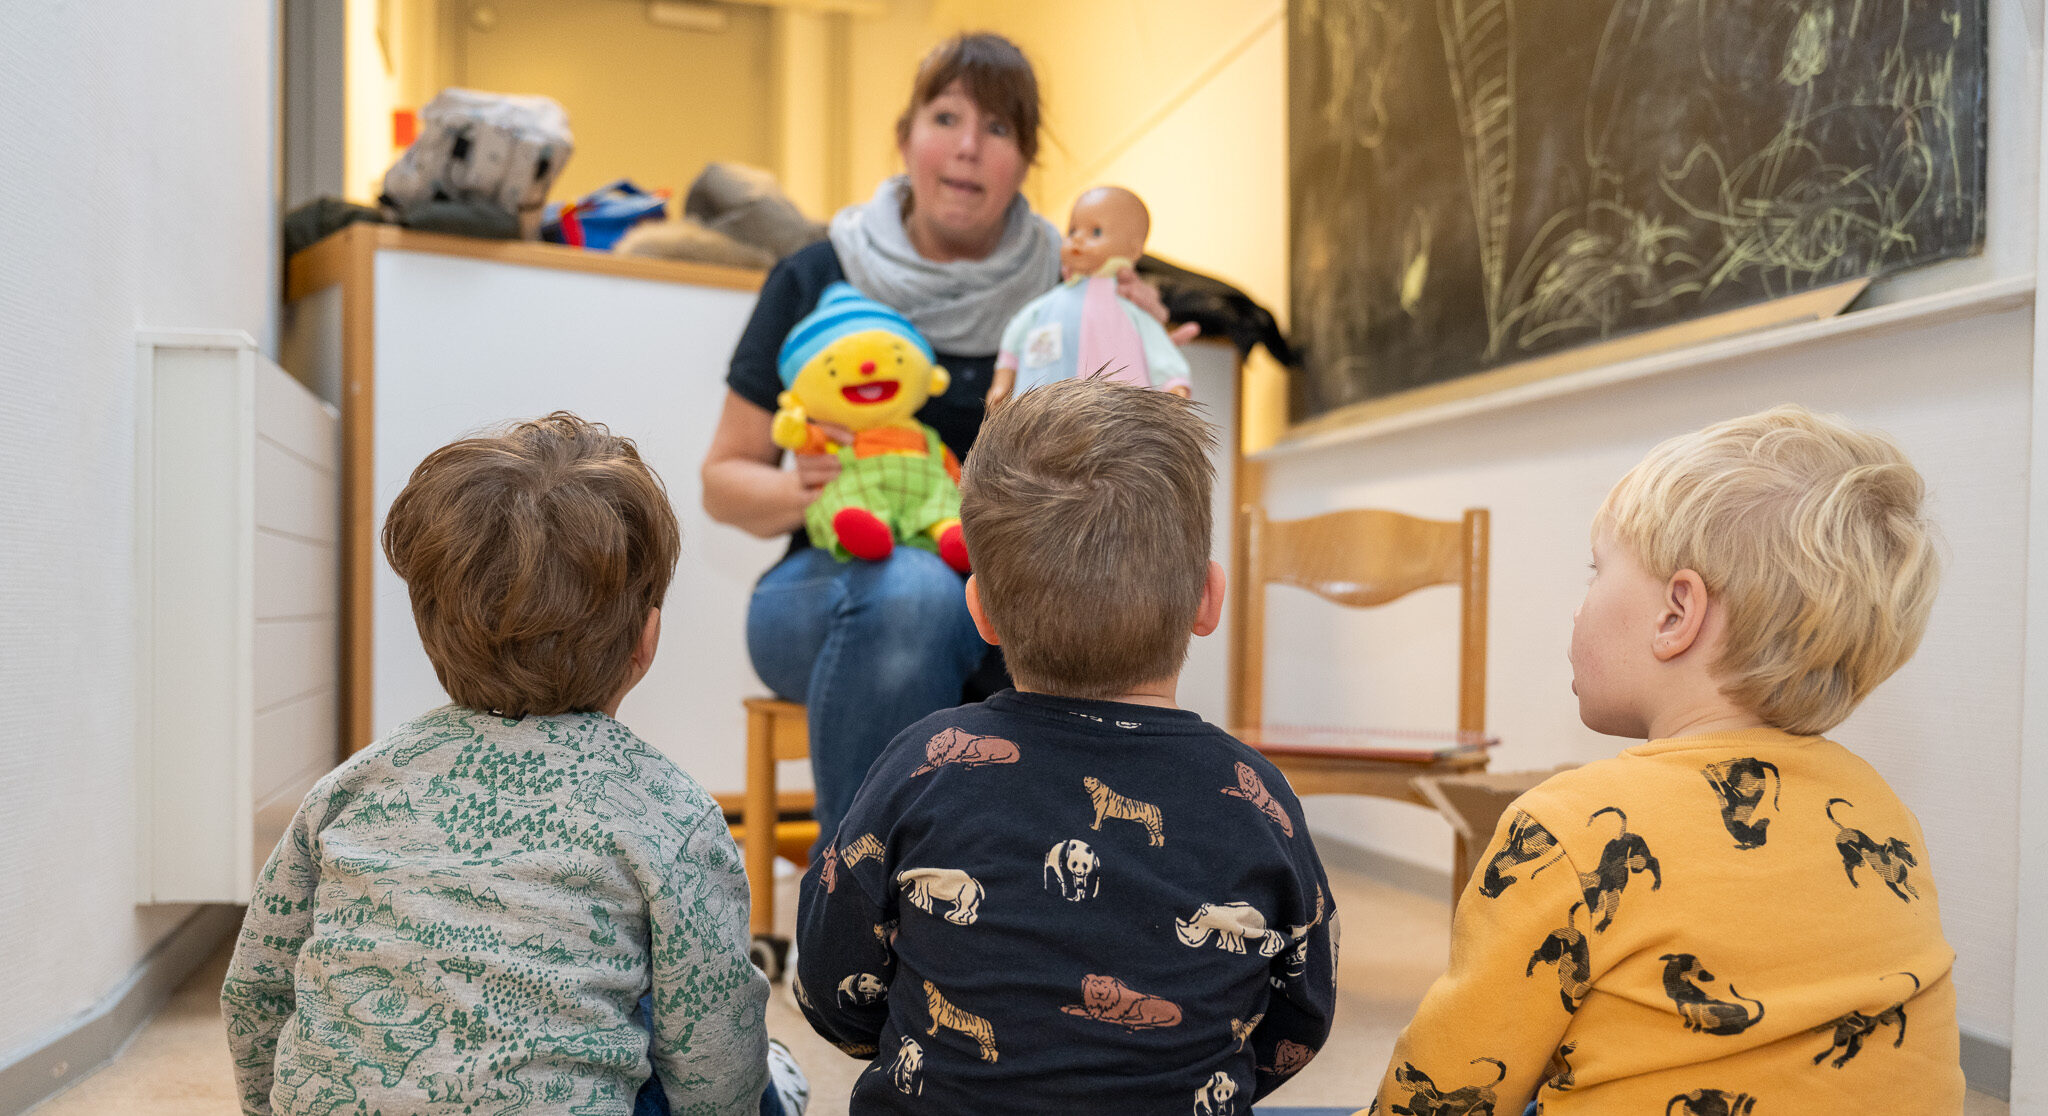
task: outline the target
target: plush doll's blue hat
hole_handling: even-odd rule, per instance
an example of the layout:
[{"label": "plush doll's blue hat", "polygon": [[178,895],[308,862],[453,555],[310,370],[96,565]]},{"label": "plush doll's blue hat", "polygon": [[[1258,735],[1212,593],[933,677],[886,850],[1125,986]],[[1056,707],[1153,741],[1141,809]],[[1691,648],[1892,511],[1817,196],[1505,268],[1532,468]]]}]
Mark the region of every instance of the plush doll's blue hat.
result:
[{"label": "plush doll's blue hat", "polygon": [[851,334],[876,329],[887,330],[912,342],[928,360],[935,360],[934,351],[908,319],[894,309],[865,296],[843,280],[828,286],[821,295],[816,308],[792,329],[778,354],[778,370],[783,387],[791,387],[799,371],[813,358],[838,339]]}]

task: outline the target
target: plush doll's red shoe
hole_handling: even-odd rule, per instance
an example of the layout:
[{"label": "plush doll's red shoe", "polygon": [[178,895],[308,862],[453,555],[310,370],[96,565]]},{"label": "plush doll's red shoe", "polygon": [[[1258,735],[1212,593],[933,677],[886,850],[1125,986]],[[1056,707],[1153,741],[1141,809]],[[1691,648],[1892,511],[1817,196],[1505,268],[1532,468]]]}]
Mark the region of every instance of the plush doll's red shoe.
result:
[{"label": "plush doll's red shoe", "polygon": [[870,511],[856,507],[846,507],[835,513],[832,522],[833,530],[841,545],[854,557],[869,561],[879,561],[890,556],[894,546],[894,539],[888,526]]},{"label": "plush doll's red shoe", "polygon": [[937,539],[937,551],[942,560],[955,571],[964,574],[971,572],[971,564],[960,525],[956,521],[944,527]]}]

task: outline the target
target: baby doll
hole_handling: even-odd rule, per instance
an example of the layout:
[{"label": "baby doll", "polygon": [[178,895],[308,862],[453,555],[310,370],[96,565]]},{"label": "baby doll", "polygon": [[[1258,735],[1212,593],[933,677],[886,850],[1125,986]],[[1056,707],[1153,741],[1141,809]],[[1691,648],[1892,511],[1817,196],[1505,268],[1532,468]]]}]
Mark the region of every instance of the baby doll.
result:
[{"label": "baby doll", "polygon": [[1062,253],[1063,284],[1029,303],[1006,327],[986,403],[992,410],[1014,393],[1078,375],[1096,375],[1167,390],[1187,398],[1189,394],[1189,365],[1157,320],[1116,294],[1116,274],[1141,256],[1149,230],[1149,213],[1138,196],[1121,187],[1103,186],[1085,191],[1074,204]]},{"label": "baby doll", "polygon": [[[775,444],[798,453],[839,453],[844,467],[806,509],[806,530],[812,543],[842,559],[886,559],[898,541],[935,552],[957,571],[967,572],[968,560],[960,530],[959,464],[934,430],[913,417],[929,397],[945,393],[951,379],[945,369],[934,364],[934,351],[905,317],[843,282],[834,282],[822,294],[815,310],[792,329],[777,358],[783,386],[770,433]],[[854,432],[852,445],[839,446],[812,423],[812,419],[838,424]]]}]

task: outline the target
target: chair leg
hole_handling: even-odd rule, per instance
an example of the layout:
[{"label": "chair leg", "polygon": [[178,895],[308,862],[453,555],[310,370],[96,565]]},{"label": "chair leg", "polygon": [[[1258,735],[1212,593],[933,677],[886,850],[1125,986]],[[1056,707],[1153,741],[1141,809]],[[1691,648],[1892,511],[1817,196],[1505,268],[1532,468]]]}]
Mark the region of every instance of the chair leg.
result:
[{"label": "chair leg", "polygon": [[1454,841],[1450,904],[1452,912],[1455,915],[1459,900],[1474,868],[1470,845],[1463,833],[1454,830],[1453,837]]},{"label": "chair leg", "polygon": [[745,838],[744,864],[750,887],[750,936],[757,939],[774,936],[774,868],[777,816],[776,767],[773,752],[773,717],[766,711],[749,709],[748,717],[745,796],[742,817]]}]

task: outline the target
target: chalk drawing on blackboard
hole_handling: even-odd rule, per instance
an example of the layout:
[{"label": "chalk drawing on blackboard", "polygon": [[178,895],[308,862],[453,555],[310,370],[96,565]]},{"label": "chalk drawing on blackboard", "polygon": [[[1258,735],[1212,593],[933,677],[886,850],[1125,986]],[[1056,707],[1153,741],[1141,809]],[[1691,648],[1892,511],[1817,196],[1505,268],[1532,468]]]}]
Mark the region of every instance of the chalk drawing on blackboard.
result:
[{"label": "chalk drawing on blackboard", "polygon": [[1478,240],[1489,337],[1487,355],[1497,355],[1503,344],[1508,313],[1503,306],[1506,261],[1515,184],[1516,101],[1514,95],[1515,53],[1513,42],[1513,6],[1510,0],[1438,0],[1437,4]]},{"label": "chalk drawing on blackboard", "polygon": [[1520,360],[1982,248],[1984,0],[1295,0],[1289,11],[1295,328],[1309,365],[1294,383],[1297,420]]}]

